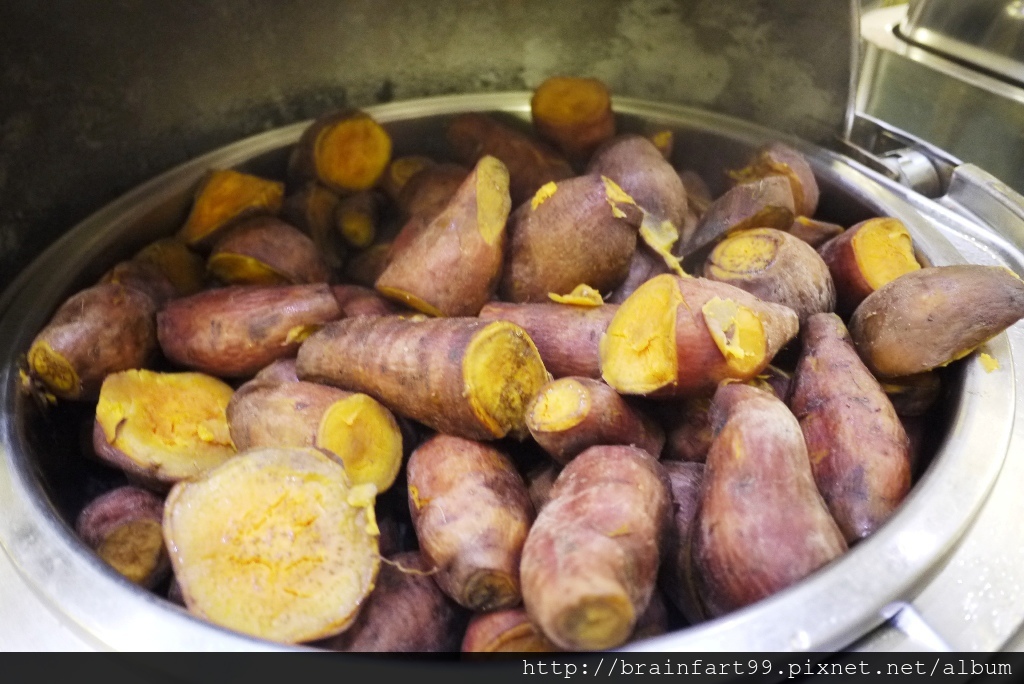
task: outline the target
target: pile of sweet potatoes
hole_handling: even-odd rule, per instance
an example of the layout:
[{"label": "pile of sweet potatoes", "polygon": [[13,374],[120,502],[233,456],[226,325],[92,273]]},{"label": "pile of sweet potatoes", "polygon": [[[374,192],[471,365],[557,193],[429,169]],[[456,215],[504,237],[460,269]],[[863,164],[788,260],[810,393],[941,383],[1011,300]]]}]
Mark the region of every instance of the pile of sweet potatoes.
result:
[{"label": "pile of sweet potatoes", "polygon": [[357,109],[329,113],[312,123],[294,146],[284,178],[263,178],[232,169],[210,169],[178,231],[113,266],[97,283],[68,298],[25,352],[24,388],[53,412],[72,404],[87,415],[85,456],[121,478],[79,509],[76,528],[82,541],[127,581],[167,597],[201,619],[262,639],[339,650],[602,650],[730,613],[793,584],[835,560],[893,517],[926,462],[937,408],[953,388],[948,368],[1024,316],[1024,281],[1006,269],[971,265],[935,267],[920,262],[910,231],[895,217],[874,217],[846,226],[818,213],[820,193],[812,166],[797,148],[777,141],[720,177],[701,179],[672,148],[671,130],[618,130],[609,91],[599,80],[560,76],[536,88],[530,123],[482,112],[451,116],[445,127],[446,158],[393,148],[387,128]]}]

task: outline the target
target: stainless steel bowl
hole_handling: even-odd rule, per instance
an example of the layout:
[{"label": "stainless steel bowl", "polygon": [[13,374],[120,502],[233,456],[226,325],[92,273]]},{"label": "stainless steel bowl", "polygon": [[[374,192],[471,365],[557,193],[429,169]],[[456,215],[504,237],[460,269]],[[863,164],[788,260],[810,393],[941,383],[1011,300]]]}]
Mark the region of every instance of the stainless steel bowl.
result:
[{"label": "stainless steel bowl", "polygon": [[[0,298],[0,326],[6,333],[0,345],[0,543],[13,570],[1,591],[25,592],[34,600],[7,604],[42,606],[87,647],[120,650],[277,650],[285,648],[214,627],[116,575],[75,537],[70,518],[86,494],[74,476],[79,470],[78,435],[41,415],[19,390],[18,364],[34,336],[65,297],[94,281],[107,267],[150,240],[174,232],[182,222],[198,180],[208,168],[234,167],[263,175],[282,176],[288,151],[308,121],[243,140],[180,166],[125,195],[66,234],[27,268]],[[879,531],[806,580],[759,603],[716,620],[628,647],[664,650],[839,650],[880,627],[927,586],[963,543],[974,519],[985,507],[1015,438],[1022,439],[1017,412],[1020,361],[1024,347],[1019,331],[1011,330],[986,344],[984,350],[998,361],[999,371],[989,373],[971,356],[953,372],[955,388],[946,406],[934,457],[897,514]],[[821,217],[847,225],[873,215],[897,216],[910,228],[921,257],[935,266],[961,262],[1006,263],[1024,272],[1020,254],[982,225],[897,185],[836,153],[738,120],[700,110],[620,98],[614,102],[623,130],[672,129],[676,134],[675,163],[698,171],[718,194],[726,188],[723,170],[741,165],[759,144],[782,139],[806,153],[822,188]],[[530,92],[453,96],[395,103],[367,109],[392,132],[397,150],[445,154],[439,133],[447,117],[462,111],[496,111],[528,120]],[[30,625],[37,618],[25,610],[4,623]]]}]

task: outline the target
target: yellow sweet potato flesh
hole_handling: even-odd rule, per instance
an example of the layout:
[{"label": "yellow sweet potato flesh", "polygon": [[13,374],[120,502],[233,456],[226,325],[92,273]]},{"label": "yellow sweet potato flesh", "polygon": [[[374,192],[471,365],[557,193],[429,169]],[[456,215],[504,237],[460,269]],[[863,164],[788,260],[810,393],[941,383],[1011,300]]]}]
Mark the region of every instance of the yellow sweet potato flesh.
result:
[{"label": "yellow sweet potato flesh", "polygon": [[285,184],[226,169],[213,171],[207,178],[197,195],[190,213],[180,232],[180,237],[190,246],[204,242],[211,236],[241,217],[259,214],[274,214],[282,207]]},{"label": "yellow sweet potato flesh", "polygon": [[207,268],[216,278],[225,283],[257,285],[286,285],[292,282],[288,277],[258,259],[244,255],[224,252],[211,255],[207,263]]},{"label": "yellow sweet potato flesh", "polygon": [[876,290],[901,275],[922,268],[914,255],[912,238],[904,225],[897,219],[881,218],[869,222],[852,237],[852,245],[857,264],[864,279],[872,289]]},{"label": "yellow sweet potato flesh", "polygon": [[368,395],[356,393],[333,404],[328,408],[320,422],[316,440],[318,446],[335,454],[343,463],[347,473],[354,484],[373,484],[379,493],[387,490],[394,482],[402,464],[403,452],[401,432],[392,413]]},{"label": "yellow sweet potato flesh", "polygon": [[342,466],[317,451],[309,449],[263,449],[246,452],[195,482],[181,483],[171,490],[166,506],[163,534],[189,611],[214,623],[253,636],[284,643],[295,643],[334,636],[350,625],[367,595],[372,591],[379,567],[378,536],[373,507],[375,496],[373,485],[352,486]]},{"label": "yellow sweet potato flesh", "polygon": [[565,430],[579,424],[588,414],[590,407],[589,394],[579,382],[571,378],[564,378],[547,384],[537,396],[527,416],[527,423],[533,430],[549,432]]},{"label": "yellow sweet potato flesh", "polygon": [[315,161],[318,176],[327,184],[341,191],[356,191],[368,189],[378,181],[391,159],[392,142],[388,132],[366,113],[356,113],[325,128],[319,135],[315,143]]},{"label": "yellow sweet potato flesh", "polygon": [[731,300],[714,297],[706,302],[702,308],[704,320],[711,335],[730,367],[743,375],[755,373],[763,366],[767,351],[763,325],[755,312]]}]

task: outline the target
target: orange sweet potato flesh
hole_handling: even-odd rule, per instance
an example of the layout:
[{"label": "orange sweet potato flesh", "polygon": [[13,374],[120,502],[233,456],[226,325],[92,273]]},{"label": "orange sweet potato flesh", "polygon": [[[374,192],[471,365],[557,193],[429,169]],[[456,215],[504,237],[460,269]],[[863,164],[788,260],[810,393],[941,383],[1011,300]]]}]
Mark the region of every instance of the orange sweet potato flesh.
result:
[{"label": "orange sweet potato flesh", "polygon": [[847,541],[851,544],[870,535],[892,516],[909,492],[911,481],[911,466],[908,437],[897,414],[879,383],[861,361],[852,345],[845,325],[835,313],[811,316],[802,332],[803,350],[797,369],[790,407],[800,423],[817,486]]},{"label": "orange sweet potato flesh", "polygon": [[144,247],[133,257],[133,261],[141,261],[155,264],[174,286],[176,296],[186,296],[194,294],[203,288],[205,280],[205,264],[201,256],[192,250],[179,237],[170,237],[157,240]]},{"label": "orange sweet potato flesh", "polygon": [[288,175],[295,182],[316,180],[335,191],[344,194],[370,189],[378,182],[391,160],[392,142],[389,133],[367,113],[360,110],[346,109],[323,115],[307,127],[296,144],[289,160]]},{"label": "orange sweet potato flesh", "polygon": [[221,464],[235,455],[236,449],[229,432],[226,410],[234,389],[219,379],[200,373],[163,373],[144,370],[130,370],[110,374],[103,383],[97,403],[93,445],[98,457],[155,488],[185,479],[192,479]]},{"label": "orange sweet potato flesh", "polygon": [[527,431],[524,417],[526,404],[550,377],[532,341],[522,329],[510,323],[466,317],[416,320],[395,316],[362,316],[330,323],[303,343],[297,357],[297,371],[300,378],[370,395],[397,414],[416,420],[438,431],[471,439],[489,440],[509,436],[525,437]]},{"label": "orange sweet potato flesh", "polygon": [[274,215],[280,210],[284,195],[284,183],[228,169],[210,171],[197,191],[189,216],[179,232],[179,236],[190,246],[206,245],[225,229],[241,219],[256,215]]},{"label": "orange sweet potato flesh", "polygon": [[274,360],[294,356],[301,342],[309,332],[341,315],[336,299],[327,284],[277,286],[232,286],[203,292],[173,301],[158,314],[157,329],[160,346],[167,358],[178,365],[220,377],[250,377]]},{"label": "orange sweet potato flesh", "polygon": [[434,579],[442,590],[460,605],[476,612],[514,607],[521,602],[519,571],[522,548],[535,514],[525,483],[512,462],[504,453],[485,443],[439,434],[426,441],[414,450],[407,463],[408,502],[420,549],[430,566],[438,568]]},{"label": "orange sweet potato flesh", "polygon": [[717,433],[706,460],[700,505],[693,533],[692,553],[698,593],[709,618],[721,616],[773,594],[797,582],[847,551],[845,539],[817,490],[799,423],[783,402],[769,393],[740,383],[721,384],[712,403],[712,421]]},{"label": "orange sweet potato flesh", "polygon": [[643,450],[628,446],[594,446],[580,454],[564,468],[552,490],[550,502],[538,513],[523,550],[521,573],[524,604],[532,622],[556,645],[567,650],[598,650],[618,647],[627,641],[654,594],[660,558],[665,549],[671,518],[671,499],[666,475],[658,462]]},{"label": "orange sweet potato flesh", "polygon": [[93,285],[75,294],[59,307],[45,327],[34,338],[27,355],[28,374],[59,399],[88,401],[96,399],[105,376],[118,371],[144,367],[150,363],[156,350],[156,305],[150,296],[141,291],[113,283]]},{"label": "orange sweet potato flesh", "polygon": [[533,125],[540,135],[559,148],[568,159],[584,163],[599,145],[615,135],[616,124],[611,102],[611,95],[606,85],[598,79],[568,76],[554,76],[545,80],[534,90],[531,100],[531,116]]},{"label": "orange sweet potato flesh", "polygon": [[276,285],[328,282],[330,272],[313,240],[296,228],[274,217],[257,217],[240,222],[214,243],[207,265],[210,272],[222,282],[229,284]]},{"label": "orange sweet potato flesh", "polygon": [[379,567],[377,531],[374,515],[375,492],[372,485],[352,486],[341,465],[314,449],[250,449],[198,480],[181,482],[172,489],[165,504],[163,532],[173,567],[189,612],[214,624],[259,638],[289,644],[332,637],[349,627],[373,588]]}]

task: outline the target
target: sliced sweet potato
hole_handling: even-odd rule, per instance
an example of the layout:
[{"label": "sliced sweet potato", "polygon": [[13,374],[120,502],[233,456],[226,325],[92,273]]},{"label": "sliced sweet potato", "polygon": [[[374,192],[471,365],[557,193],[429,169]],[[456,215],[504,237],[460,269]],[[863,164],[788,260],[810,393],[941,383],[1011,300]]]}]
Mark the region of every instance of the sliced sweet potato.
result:
[{"label": "sliced sweet potato", "polygon": [[380,187],[391,201],[397,203],[401,193],[411,179],[425,169],[431,168],[437,164],[431,157],[413,154],[394,157],[388,165],[380,181]]},{"label": "sliced sweet potato", "polygon": [[389,133],[368,113],[354,109],[344,109],[321,116],[305,129],[289,157],[288,176],[295,183],[316,180],[338,193],[344,194],[369,189],[378,182],[391,160],[392,142]]},{"label": "sliced sweet potato", "polygon": [[611,94],[606,85],[598,79],[568,76],[551,76],[534,89],[531,100],[531,117],[533,125],[540,135],[556,146],[570,160],[586,162],[597,147],[615,134],[616,124],[611,102]]},{"label": "sliced sweet potato", "polygon": [[179,232],[180,238],[190,246],[206,246],[227,227],[242,219],[257,215],[274,215],[281,209],[284,195],[284,183],[228,169],[212,170],[199,186],[189,215]]}]

